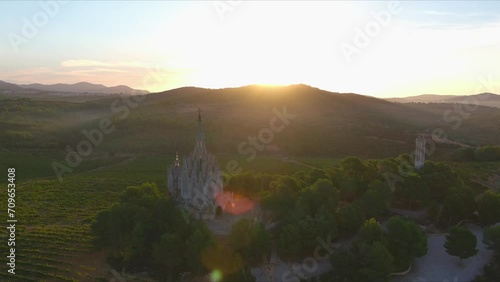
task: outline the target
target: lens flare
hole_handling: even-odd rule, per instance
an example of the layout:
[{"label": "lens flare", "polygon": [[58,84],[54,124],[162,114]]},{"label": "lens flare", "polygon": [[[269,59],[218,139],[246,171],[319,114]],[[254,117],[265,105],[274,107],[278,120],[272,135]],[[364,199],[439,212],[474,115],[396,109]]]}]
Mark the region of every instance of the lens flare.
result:
[{"label": "lens flare", "polygon": [[213,270],[210,274],[210,278],[211,282],[217,282],[222,281],[222,278],[223,276],[221,271],[217,269]]}]

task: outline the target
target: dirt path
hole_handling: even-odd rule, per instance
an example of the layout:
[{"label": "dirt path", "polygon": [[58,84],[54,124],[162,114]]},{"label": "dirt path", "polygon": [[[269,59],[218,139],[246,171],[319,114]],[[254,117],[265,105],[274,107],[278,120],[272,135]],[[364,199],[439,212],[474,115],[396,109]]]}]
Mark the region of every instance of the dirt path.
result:
[{"label": "dirt path", "polygon": [[82,172],[85,173],[99,171],[110,168],[124,165],[129,163],[137,159],[137,156],[134,156],[130,158],[122,161],[121,162],[108,165],[99,167],[97,168]]}]

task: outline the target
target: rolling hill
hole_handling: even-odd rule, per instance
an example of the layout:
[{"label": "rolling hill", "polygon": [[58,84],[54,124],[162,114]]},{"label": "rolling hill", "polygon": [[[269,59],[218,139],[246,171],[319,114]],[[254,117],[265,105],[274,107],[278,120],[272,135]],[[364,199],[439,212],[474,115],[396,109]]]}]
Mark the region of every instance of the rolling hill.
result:
[{"label": "rolling hill", "polygon": [[496,107],[500,108],[500,95],[491,93],[479,93],[481,94],[469,95],[445,95],[427,94],[415,96],[400,98],[388,98],[385,100],[399,103],[453,103],[466,104],[470,103],[479,105],[484,106]]},{"label": "rolling hill", "polygon": [[[95,152],[108,153],[173,154],[177,151],[182,155],[190,151],[194,143],[197,123],[197,110],[201,107],[208,148],[216,153],[248,156],[249,139],[258,138],[266,139],[267,144],[261,143],[256,149],[257,154],[278,154],[285,157],[312,156],[342,157],[354,155],[366,158],[378,158],[394,156],[413,151],[415,137],[422,133],[430,134],[436,129],[441,129],[453,143],[439,143],[433,158],[438,158],[463,145],[471,146],[500,143],[499,129],[500,109],[488,107],[478,107],[465,118],[460,118],[460,124],[443,118],[444,113],[449,112],[448,117],[460,117],[454,110],[454,105],[444,103],[422,104],[403,104],[351,93],[333,93],[305,85],[293,85],[281,87],[250,86],[222,89],[208,89],[187,87],[146,95],[141,103],[114,96],[105,96],[101,99],[78,103],[67,101],[39,101],[28,99],[15,99],[0,101],[0,142],[3,147],[13,150],[55,150],[64,151],[67,146],[75,148],[78,143],[86,138],[81,131],[97,129],[102,118],[109,118],[114,128],[112,133],[104,135],[102,143],[94,148]],[[284,111],[295,116],[281,131],[269,133],[273,120]]]}]

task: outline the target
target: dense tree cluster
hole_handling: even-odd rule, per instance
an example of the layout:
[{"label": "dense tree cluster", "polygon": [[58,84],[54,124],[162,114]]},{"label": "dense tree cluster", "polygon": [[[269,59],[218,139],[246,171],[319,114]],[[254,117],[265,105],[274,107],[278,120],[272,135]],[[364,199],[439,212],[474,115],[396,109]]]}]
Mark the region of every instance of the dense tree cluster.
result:
[{"label": "dense tree cluster", "polygon": [[230,233],[229,239],[231,246],[247,260],[259,261],[263,259],[263,257],[269,255],[271,248],[271,239],[270,234],[266,232],[263,224],[246,218],[242,218],[232,226],[231,235]]},{"label": "dense tree cluster", "polygon": [[500,281],[500,226],[492,226],[484,229],[483,242],[487,247],[490,250],[494,252],[494,257],[492,261],[484,267],[482,275],[477,276],[474,282],[481,282]]},{"label": "dense tree cluster", "polygon": [[109,261],[115,267],[121,270],[124,266],[127,271],[150,271],[154,277],[162,281],[177,281],[181,273],[186,272],[196,275],[202,275],[208,271],[217,270],[230,276],[223,281],[231,281],[230,277],[234,275],[238,279],[248,278],[248,273],[244,271],[243,262],[239,254],[231,249],[216,243],[213,235],[204,223],[187,217],[181,213],[172,200],[162,195],[155,184],[146,183],[139,186],[128,187],[120,197],[120,201],[109,209],[99,213],[92,225],[92,231],[96,239],[95,243],[97,247],[109,249],[110,253]]},{"label": "dense tree cluster", "polygon": [[[244,218],[232,226],[227,246],[220,245],[202,222],[184,218],[171,199],[161,194],[154,184],[144,184],[139,187],[129,187],[122,195],[119,203],[98,215],[93,227],[97,245],[109,248],[112,262],[118,266],[136,270],[148,269],[158,277],[175,280],[181,272],[200,274],[215,269],[214,263],[227,274],[235,279],[252,280],[247,267],[248,263],[258,263],[267,258],[274,245],[283,260],[309,256],[318,245],[318,238],[335,240],[341,236],[357,238],[348,250],[336,251],[330,259],[337,271],[332,274],[338,281],[386,281],[390,273],[405,270],[413,259],[427,254],[427,240],[424,233],[417,224],[410,220],[394,217],[386,221],[383,228],[376,220],[386,218],[389,208],[410,209],[427,209],[427,222],[446,227],[452,226],[465,219],[473,218],[473,212],[478,211],[478,219],[488,226],[500,221],[500,195],[494,192],[487,192],[479,196],[446,164],[427,161],[421,170],[414,170],[410,156],[402,155],[396,158],[364,161],[354,157],[344,159],[338,167],[297,172],[292,175],[279,175],[248,173],[234,175],[227,181],[225,189],[258,201],[263,213],[264,223]],[[458,248],[475,245],[459,230],[451,229],[446,247],[450,254],[464,258],[473,254],[475,248],[464,250]],[[273,229],[265,230],[266,223],[275,223]]]},{"label": "dense tree cluster", "polygon": [[[344,159],[339,167],[326,170],[314,169],[308,172],[299,172],[291,176],[254,175],[253,181],[248,173],[237,178],[240,187],[246,188],[244,182],[254,186],[248,190],[257,191],[262,208],[273,215],[275,220],[279,223],[276,234],[282,255],[297,256],[315,246],[315,238],[328,235],[336,237],[355,233],[366,218],[381,218],[391,206],[404,209],[427,208],[428,220],[444,227],[453,225],[464,219],[472,218],[473,214],[477,209],[474,191],[462,181],[458,175],[447,165],[442,163],[426,162],[424,168],[418,171],[413,168],[411,158],[407,155],[402,155],[397,158],[373,161],[363,161],[354,157]],[[483,217],[491,217],[490,222],[496,222],[496,212],[488,212],[500,205],[500,201],[490,199],[490,195],[485,195],[483,201],[488,203],[483,206]],[[398,260],[401,265],[406,264],[406,259]],[[242,182],[241,179],[250,179]]]},{"label": "dense tree cluster", "polygon": [[331,260],[334,270],[330,278],[336,281],[388,281],[392,272],[404,270],[408,267],[414,257],[419,257],[427,254],[427,238],[423,231],[412,221],[404,220],[399,217],[392,217],[387,223],[385,232],[381,226],[375,219],[366,220],[359,232],[359,236],[357,240],[353,242],[349,250],[341,250],[333,253]]},{"label": "dense tree cluster", "polygon": [[500,193],[489,190],[487,190],[478,201],[477,206],[478,214],[480,219],[482,223],[488,226],[500,222]]},{"label": "dense tree cluster", "polygon": [[478,161],[483,162],[500,161],[500,146],[482,146],[484,147],[470,148],[464,148],[457,150],[453,156],[454,161]]}]

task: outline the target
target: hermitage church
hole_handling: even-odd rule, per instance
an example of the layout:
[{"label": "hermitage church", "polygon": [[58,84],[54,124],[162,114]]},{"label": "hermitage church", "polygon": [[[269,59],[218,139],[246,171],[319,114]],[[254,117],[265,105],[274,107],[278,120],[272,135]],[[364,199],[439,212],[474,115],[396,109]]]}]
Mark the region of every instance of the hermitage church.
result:
[{"label": "hermitage church", "polygon": [[194,149],[188,156],[183,158],[182,163],[179,160],[178,154],[176,154],[176,159],[173,165],[168,168],[168,189],[169,193],[175,200],[180,207],[201,219],[215,219],[221,217],[224,212],[228,212],[234,204],[232,193],[224,193],[222,172],[218,163],[214,155],[209,153],[205,146],[204,135],[202,125],[201,111],[199,108],[198,113],[198,127]]}]

